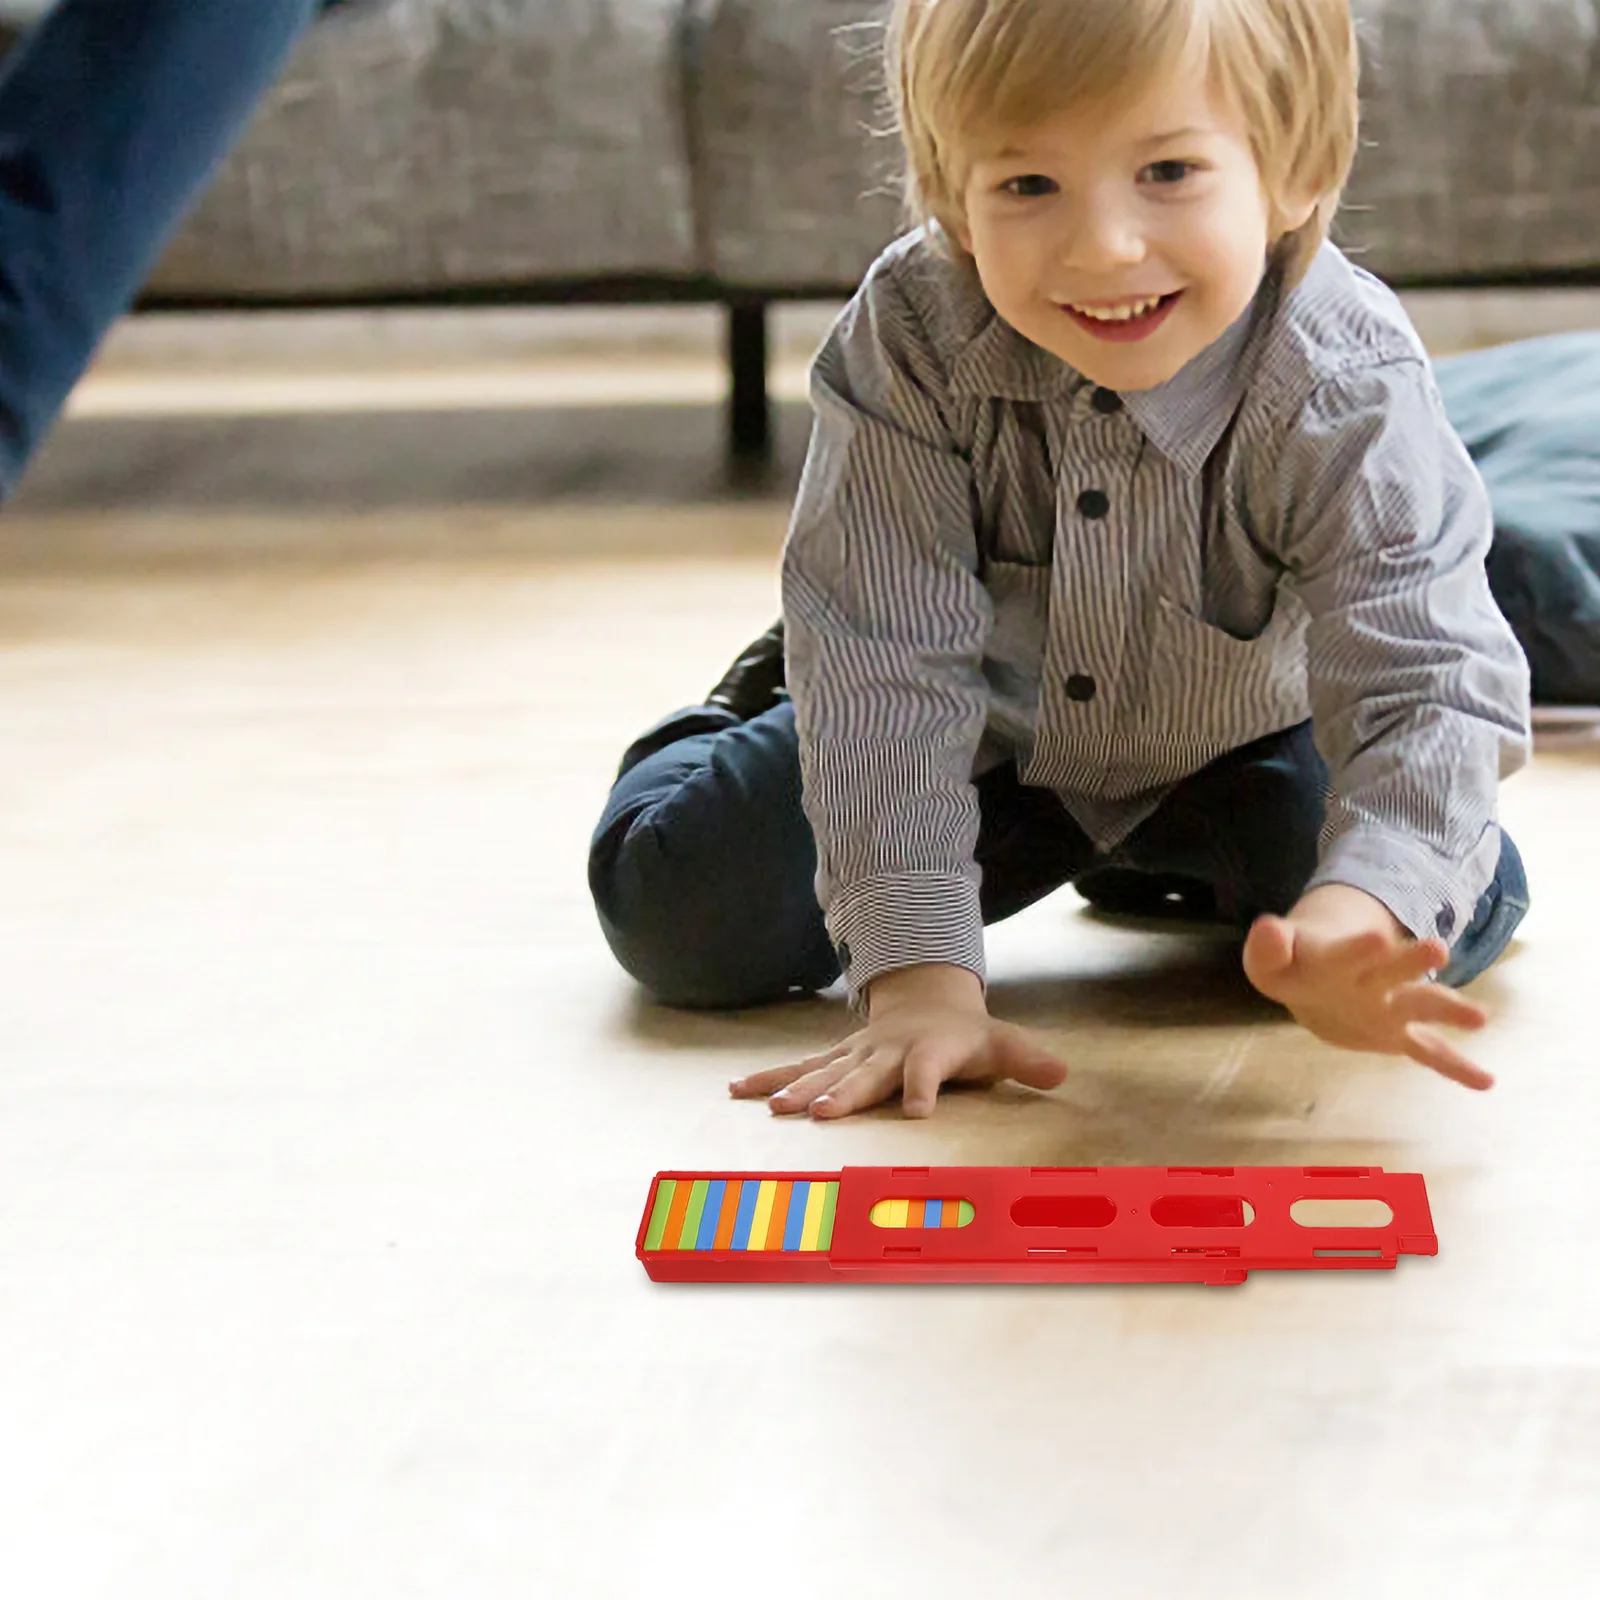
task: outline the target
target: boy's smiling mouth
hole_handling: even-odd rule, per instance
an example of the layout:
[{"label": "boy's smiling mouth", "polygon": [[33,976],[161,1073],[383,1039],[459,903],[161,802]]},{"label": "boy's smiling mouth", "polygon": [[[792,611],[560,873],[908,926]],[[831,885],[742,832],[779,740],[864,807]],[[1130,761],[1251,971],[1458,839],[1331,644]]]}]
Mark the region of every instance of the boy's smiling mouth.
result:
[{"label": "boy's smiling mouth", "polygon": [[1131,299],[1119,302],[1083,303],[1053,302],[1080,327],[1097,338],[1112,342],[1135,342],[1150,336],[1169,316],[1183,294],[1181,290],[1165,295]]}]

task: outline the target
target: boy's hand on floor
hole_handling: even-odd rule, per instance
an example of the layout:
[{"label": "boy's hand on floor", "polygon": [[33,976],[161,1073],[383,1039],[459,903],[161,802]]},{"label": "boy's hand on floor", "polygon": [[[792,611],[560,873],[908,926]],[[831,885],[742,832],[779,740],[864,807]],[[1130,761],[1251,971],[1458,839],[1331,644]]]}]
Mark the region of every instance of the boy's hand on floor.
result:
[{"label": "boy's hand on floor", "polygon": [[1009,1078],[1038,1089],[1056,1088],[1066,1076],[1066,1066],[1018,1027],[992,1019],[987,1012],[980,980],[966,969],[929,965],[886,974],[870,986],[868,1023],[830,1050],[794,1064],[759,1072],[729,1085],[735,1098],[769,1097],[774,1114],[808,1113],[818,1119],[838,1119],[882,1102],[899,1090],[906,1117],[931,1115],[942,1083],[953,1080],[987,1083]]},{"label": "boy's hand on floor", "polygon": [[1360,891],[1340,884],[1313,889],[1286,917],[1263,916],[1251,927],[1243,953],[1245,974],[1261,993],[1285,1006],[1304,1027],[1327,1042],[1350,1049],[1405,1056],[1469,1088],[1488,1089],[1495,1081],[1436,1031],[1439,1024],[1475,1031],[1487,1021],[1485,1010],[1456,992],[1427,980],[1448,962],[1448,948],[1438,939],[1414,941],[1381,903]]}]

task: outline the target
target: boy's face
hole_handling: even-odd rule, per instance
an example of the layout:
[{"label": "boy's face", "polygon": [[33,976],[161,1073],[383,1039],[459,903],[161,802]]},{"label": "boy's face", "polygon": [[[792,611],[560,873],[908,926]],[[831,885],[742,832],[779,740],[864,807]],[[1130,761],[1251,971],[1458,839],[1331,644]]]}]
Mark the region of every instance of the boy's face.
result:
[{"label": "boy's face", "polygon": [[1263,278],[1270,243],[1310,218],[1314,200],[1274,216],[1244,125],[1211,92],[1198,69],[1163,83],[1136,105],[1072,109],[1025,131],[1008,150],[974,163],[964,191],[965,227],[959,231],[993,306],[1019,332],[1103,387],[1129,392],[1164,383],[1227,330],[1248,308]]}]

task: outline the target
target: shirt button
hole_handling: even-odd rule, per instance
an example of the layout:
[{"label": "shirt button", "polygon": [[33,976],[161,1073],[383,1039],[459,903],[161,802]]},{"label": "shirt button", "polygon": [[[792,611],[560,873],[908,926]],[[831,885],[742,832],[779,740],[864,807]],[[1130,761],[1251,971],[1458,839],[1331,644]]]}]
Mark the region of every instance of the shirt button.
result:
[{"label": "shirt button", "polygon": [[1081,703],[1091,700],[1096,695],[1097,687],[1094,677],[1084,674],[1074,674],[1068,678],[1066,685],[1067,694],[1070,700]]},{"label": "shirt button", "polygon": [[1093,520],[1103,519],[1110,512],[1110,498],[1101,489],[1090,489],[1084,491],[1078,498],[1077,509],[1084,516]]},{"label": "shirt button", "polygon": [[1116,414],[1123,409],[1123,403],[1119,395],[1114,391],[1101,387],[1095,389],[1092,396],[1092,406],[1097,413],[1107,416]]},{"label": "shirt button", "polygon": [[1456,923],[1456,914],[1452,906],[1447,904],[1440,910],[1436,919],[1436,930],[1440,937],[1448,939],[1455,929]]}]

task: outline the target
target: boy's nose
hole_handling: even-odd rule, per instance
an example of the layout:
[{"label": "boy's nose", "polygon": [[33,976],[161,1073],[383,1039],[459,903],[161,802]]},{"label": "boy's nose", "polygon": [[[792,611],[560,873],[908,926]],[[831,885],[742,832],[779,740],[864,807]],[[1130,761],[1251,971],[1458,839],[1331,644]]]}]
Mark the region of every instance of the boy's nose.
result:
[{"label": "boy's nose", "polygon": [[1116,211],[1107,211],[1083,217],[1060,242],[1060,258],[1062,265],[1082,272],[1103,272],[1133,265],[1142,260],[1146,252],[1143,236],[1131,219]]}]

